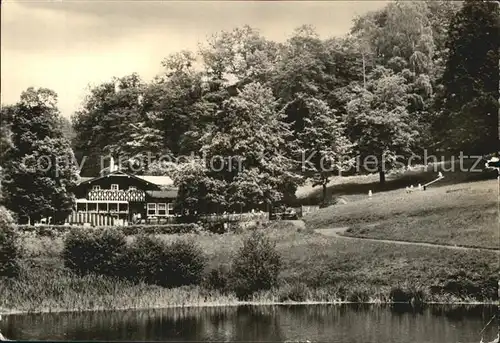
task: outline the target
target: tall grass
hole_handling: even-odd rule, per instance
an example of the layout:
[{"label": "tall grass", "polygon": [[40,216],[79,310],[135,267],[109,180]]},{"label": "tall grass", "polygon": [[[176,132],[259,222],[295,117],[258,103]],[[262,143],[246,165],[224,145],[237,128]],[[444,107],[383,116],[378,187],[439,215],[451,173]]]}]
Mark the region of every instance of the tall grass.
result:
[{"label": "tall grass", "polygon": [[[0,281],[0,308],[4,311],[40,312],[131,309],[162,308],[177,306],[222,306],[242,304],[308,303],[345,303],[352,302],[375,303],[387,303],[391,301],[418,304],[410,299],[418,299],[424,302],[472,302],[477,299],[460,297],[449,294],[433,294],[428,288],[416,289],[410,285],[400,285],[394,287],[344,282],[329,286],[313,287],[301,283],[291,284],[284,283],[270,290],[257,292],[245,301],[239,301],[234,293],[221,293],[214,290],[209,291],[199,286],[188,286],[170,289],[143,283],[132,283],[128,281],[93,275],[78,276],[58,267],[40,264],[36,265],[23,264],[19,279],[4,280]],[[483,299],[487,302],[494,299]]]},{"label": "tall grass", "polygon": [[35,312],[42,311],[71,311],[140,308],[157,308],[173,306],[224,304],[236,303],[236,299],[229,295],[223,295],[214,291],[208,292],[198,287],[182,287],[170,289],[143,283],[136,283],[100,275],[87,275],[79,276],[59,267],[41,263],[32,265],[24,264],[19,278],[0,281],[0,309],[9,310]]}]

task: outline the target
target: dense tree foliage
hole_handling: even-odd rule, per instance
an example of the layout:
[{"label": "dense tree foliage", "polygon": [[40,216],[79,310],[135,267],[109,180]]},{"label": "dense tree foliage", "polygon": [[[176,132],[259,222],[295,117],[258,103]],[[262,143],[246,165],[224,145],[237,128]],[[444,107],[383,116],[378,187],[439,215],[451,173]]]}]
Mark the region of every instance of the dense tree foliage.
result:
[{"label": "dense tree foliage", "polygon": [[[63,120],[57,117],[53,94],[45,90],[26,92],[18,105],[2,108],[2,116],[8,125],[2,125],[0,134],[3,160],[12,178],[6,186],[11,198],[23,197],[29,186],[57,188],[60,195],[69,183],[58,184],[52,175],[32,173],[32,160],[41,154],[70,152],[65,139],[71,139],[79,162],[85,157],[82,176],[94,176],[102,170],[101,157],[108,154],[120,161],[120,167],[138,173],[169,174],[179,187],[178,209],[186,214],[249,210],[253,208],[265,208],[293,195],[297,186],[306,179],[325,190],[332,176],[347,168],[361,172],[380,172],[380,182],[397,162],[407,163],[410,155],[426,149],[432,152],[454,153],[461,149],[470,152],[488,153],[498,149],[498,51],[499,33],[498,7],[491,2],[475,1],[456,2],[430,1],[393,1],[383,8],[356,18],[349,33],[342,37],[320,37],[311,26],[298,27],[285,42],[274,42],[262,36],[257,29],[246,26],[216,33],[201,44],[199,51],[181,51],[166,57],[161,63],[163,71],[148,83],[135,74],[113,79],[93,87],[72,119],[73,129]],[[25,208],[11,208],[22,216],[38,217],[54,211],[56,203],[47,201],[43,192],[34,192]],[[71,200],[60,196],[57,205],[66,208]],[[68,170],[60,180],[72,180],[72,171]],[[15,164],[25,155],[30,156],[22,163]],[[353,159],[362,164],[353,166]]]},{"label": "dense tree foliage", "polygon": [[310,99],[304,99],[304,106],[307,110],[307,115],[304,119],[304,128],[299,136],[304,155],[303,173],[312,180],[314,186],[321,185],[323,190],[323,203],[326,199],[327,184],[332,176],[340,176],[353,165],[352,150],[353,146],[345,135],[343,124],[340,119],[325,101],[312,98]]},{"label": "dense tree foliage", "polygon": [[[411,153],[429,149],[436,151],[467,146],[484,153],[498,139],[491,127],[497,127],[498,47],[498,12],[492,4],[470,1],[464,4],[446,1],[394,1],[381,9],[356,18],[350,33],[343,37],[321,39],[311,26],[298,27],[284,43],[270,42],[256,30],[248,26],[220,32],[208,38],[197,53],[182,51],[163,60],[164,72],[148,85],[137,81],[131,91],[120,96],[125,101],[119,102],[110,82],[93,90],[84,105],[85,110],[77,113],[75,123],[80,150],[90,152],[115,146],[118,154],[131,147],[171,156],[190,155],[196,163],[190,165],[185,175],[178,174],[186,208],[229,209],[276,201],[291,193],[301,180],[311,179],[314,184],[325,186],[334,171],[343,168],[357,156],[363,161],[368,157],[375,161],[373,166],[363,163],[356,170],[360,172],[380,172],[381,183],[396,161],[405,163]],[[232,158],[238,156],[244,162],[242,171],[212,171],[206,160],[216,156]],[[301,154],[315,152],[315,161],[305,167],[298,164]],[[320,167],[319,163],[326,159],[340,161],[344,163]],[[138,106],[135,100],[138,91],[144,93],[144,103]],[[107,133],[111,130],[121,132],[112,138]]]},{"label": "dense tree foliage", "polygon": [[440,122],[445,127],[446,146],[452,149],[484,154],[498,151],[499,147],[498,128],[498,108],[500,24],[498,4],[491,2],[466,1],[461,9],[451,21],[447,43],[448,57],[442,79],[444,90],[442,98],[439,104],[442,105],[443,116]]},{"label": "dense tree foliage", "polygon": [[57,108],[57,95],[49,89],[36,89],[30,88],[21,94],[20,101],[9,109],[8,126],[12,132],[11,137],[11,147],[5,154],[3,187],[5,192],[5,203],[8,209],[17,215],[19,221],[39,220],[43,217],[52,217],[53,222],[61,222],[71,210],[74,200],[71,190],[78,178],[78,171],[73,153],[68,140],[64,137],[61,122]]}]

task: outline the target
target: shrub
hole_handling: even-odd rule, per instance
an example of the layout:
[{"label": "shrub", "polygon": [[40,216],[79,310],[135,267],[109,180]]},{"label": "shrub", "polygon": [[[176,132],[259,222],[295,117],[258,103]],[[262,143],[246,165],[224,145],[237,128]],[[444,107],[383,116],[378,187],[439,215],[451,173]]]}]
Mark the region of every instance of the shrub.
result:
[{"label": "shrub", "polygon": [[105,229],[101,231],[80,229],[73,229],[65,239],[63,251],[63,259],[66,267],[79,274],[95,273],[112,276],[120,274],[121,270],[124,266],[119,262],[123,262],[122,257],[126,250],[126,240],[124,234],[114,229]]},{"label": "shrub", "polygon": [[400,286],[392,287],[390,291],[389,296],[392,302],[397,303],[408,303],[414,305],[419,305],[425,303],[425,292],[421,288],[413,286],[405,286],[404,285]]},{"label": "shrub", "polygon": [[411,299],[411,294],[400,287],[395,287],[391,288],[390,293],[389,295],[392,302],[401,303],[409,303]]},{"label": "shrub", "polygon": [[303,302],[307,300],[309,296],[309,290],[307,285],[301,282],[294,282],[291,286],[284,288],[284,289],[280,295],[279,301],[284,302],[286,301]]},{"label": "shrub", "polygon": [[153,225],[133,225],[120,227],[119,230],[122,230],[125,235],[150,234],[174,234],[195,233],[199,233],[202,231],[202,227],[200,225],[193,223],[187,224],[175,224]]},{"label": "shrub", "polygon": [[18,236],[13,223],[10,213],[2,206],[0,206],[0,276],[13,277],[17,276],[19,272],[19,260],[21,256],[21,250],[19,245]]},{"label": "shrub", "polygon": [[208,222],[203,224],[207,231],[217,234],[222,234],[229,231],[229,225],[228,223],[218,222]]},{"label": "shrub", "polygon": [[169,244],[160,241],[151,236],[141,235],[135,239],[122,258],[122,265],[125,266],[126,276],[135,281],[143,281],[147,283],[160,285],[166,287],[173,287],[194,284],[199,284],[202,278],[206,260],[205,256],[199,247],[192,242],[179,240]]},{"label": "shrub", "polygon": [[206,259],[200,247],[199,247],[193,242],[180,240],[172,243],[168,246],[166,265],[169,273],[168,286],[177,286],[195,284],[199,284],[202,278],[204,269],[206,264]]},{"label": "shrub", "polygon": [[144,235],[139,235],[132,243],[122,257],[120,264],[124,267],[122,276],[137,282],[137,281],[141,281],[152,284],[158,282],[157,277],[160,273],[161,260],[166,248],[164,243],[152,236]]},{"label": "shrub", "polygon": [[354,290],[350,295],[349,293],[348,300],[349,302],[358,303],[365,303],[369,302],[370,298],[368,292],[364,290]]},{"label": "shrub", "polygon": [[230,277],[230,270],[225,265],[221,265],[216,268],[212,269],[207,275],[204,280],[204,288],[211,290],[216,290],[226,292],[228,289]]},{"label": "shrub", "polygon": [[260,231],[253,231],[251,235],[245,240],[243,246],[238,252],[233,262],[232,273],[231,280],[237,297],[241,299],[246,299],[255,292],[262,290],[268,290],[277,285],[278,278],[281,267],[281,257],[277,251],[274,243]]}]

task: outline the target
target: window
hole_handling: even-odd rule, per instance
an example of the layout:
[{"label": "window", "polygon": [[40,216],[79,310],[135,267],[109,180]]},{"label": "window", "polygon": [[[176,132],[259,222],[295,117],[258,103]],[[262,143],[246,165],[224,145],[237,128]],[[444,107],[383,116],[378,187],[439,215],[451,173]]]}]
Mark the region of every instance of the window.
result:
[{"label": "window", "polygon": [[101,189],[100,186],[101,185],[93,185],[92,188],[93,191],[97,191]]},{"label": "window", "polygon": [[168,215],[169,215],[173,216],[174,214],[174,205],[173,203],[169,203],[167,204],[168,208]]},{"label": "window", "polygon": [[128,190],[131,191],[135,191],[138,189],[134,186],[129,186]]},{"label": "window", "polygon": [[147,214],[148,216],[152,216],[156,215],[156,203],[148,203],[147,206]]},{"label": "window", "polygon": [[88,212],[97,212],[97,203],[92,203],[90,202],[87,204],[88,208]]},{"label": "window", "polygon": [[118,210],[118,204],[116,203],[109,203],[109,211],[112,212],[117,212]]},{"label": "window", "polygon": [[158,215],[161,216],[166,216],[167,214],[167,207],[165,203],[159,203],[158,206]]},{"label": "window", "polygon": [[111,184],[111,190],[119,190],[119,185],[117,184]]},{"label": "window", "polygon": [[107,204],[108,203],[98,203],[98,211],[101,212],[106,212],[108,211]]},{"label": "window", "polygon": [[119,211],[122,212],[128,212],[128,204],[126,203],[120,203],[119,206]]},{"label": "window", "polygon": [[80,212],[86,212],[86,203],[77,203],[77,211]]}]

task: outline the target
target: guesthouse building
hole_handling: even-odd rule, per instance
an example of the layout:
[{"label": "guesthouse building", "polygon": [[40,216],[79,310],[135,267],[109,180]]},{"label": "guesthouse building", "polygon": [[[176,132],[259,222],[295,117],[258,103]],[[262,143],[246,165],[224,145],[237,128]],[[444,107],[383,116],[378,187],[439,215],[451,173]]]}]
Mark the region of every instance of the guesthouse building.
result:
[{"label": "guesthouse building", "polygon": [[175,217],[174,202],[177,195],[177,189],[173,184],[173,180],[166,176],[154,176],[134,175],[121,171],[116,170],[106,174],[91,178],[81,178],[74,191],[76,203],[72,213],[65,222],[69,224],[100,226],[110,226],[136,224],[168,223],[173,222]]}]

